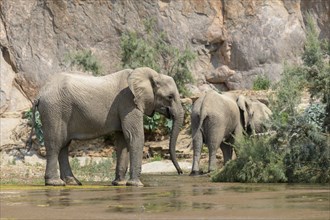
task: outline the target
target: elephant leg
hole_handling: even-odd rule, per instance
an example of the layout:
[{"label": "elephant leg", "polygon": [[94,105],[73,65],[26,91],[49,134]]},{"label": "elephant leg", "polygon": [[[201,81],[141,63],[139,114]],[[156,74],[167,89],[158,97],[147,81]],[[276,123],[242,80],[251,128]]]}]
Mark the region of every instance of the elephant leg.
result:
[{"label": "elephant leg", "polygon": [[235,138],[231,137],[229,138],[223,142],[221,143],[220,147],[222,151],[224,159],[224,164],[226,164],[230,159],[231,161],[233,153],[233,149],[232,144],[234,143],[234,139]]},{"label": "elephant leg", "polygon": [[49,141],[45,140],[46,152],[46,162],[45,181],[45,185],[61,186],[65,185],[65,182],[61,180],[58,174],[58,164],[59,150],[58,145],[57,143],[53,141]]},{"label": "elephant leg", "polygon": [[[144,137],[143,133],[141,133],[139,138],[137,135],[133,135],[132,140],[132,144],[130,144],[129,152],[130,162],[130,168],[129,173],[130,171],[130,177],[126,185],[133,186],[143,186],[143,185],[139,178],[140,178],[142,165],[143,151],[144,141]],[[140,137],[142,136],[143,138]]]},{"label": "elephant leg", "polygon": [[120,185],[126,185],[127,180],[126,182],[125,176],[128,168],[128,159],[129,155],[127,145],[127,143],[122,132],[116,132],[115,136],[116,154],[117,157],[116,168],[115,180],[111,182],[113,183],[112,184],[117,186]]},{"label": "elephant leg", "polygon": [[216,159],[216,152],[219,145],[220,144],[214,143],[212,143],[207,146],[209,146],[208,150],[209,148],[209,159],[208,172],[212,172],[212,171],[216,170],[217,167],[216,162],[217,162]]},{"label": "elephant leg", "polygon": [[203,144],[203,136],[201,131],[197,131],[194,138],[193,143],[193,159],[192,170],[190,174],[190,176],[200,175],[203,174],[202,170],[200,170],[199,165],[201,155],[201,151]]},{"label": "elephant leg", "polygon": [[71,185],[82,185],[80,181],[74,177],[69,161],[68,149],[70,142],[60,150],[59,157],[58,156],[60,171],[60,177],[66,184]]},{"label": "elephant leg", "polygon": [[212,172],[212,171],[216,170],[217,166],[216,154],[217,150],[220,146],[220,144],[222,141],[224,137],[224,136],[223,132],[220,132],[216,129],[210,129],[208,133],[207,142],[209,144],[207,144],[209,152],[209,165],[208,172]]},{"label": "elephant leg", "polygon": [[127,118],[124,118],[122,125],[124,136],[128,144],[130,163],[129,172],[130,176],[128,181],[127,181],[126,185],[133,186],[144,186],[140,180],[141,171],[143,154],[144,139],[143,118],[143,113],[137,109],[135,109],[127,115]]}]

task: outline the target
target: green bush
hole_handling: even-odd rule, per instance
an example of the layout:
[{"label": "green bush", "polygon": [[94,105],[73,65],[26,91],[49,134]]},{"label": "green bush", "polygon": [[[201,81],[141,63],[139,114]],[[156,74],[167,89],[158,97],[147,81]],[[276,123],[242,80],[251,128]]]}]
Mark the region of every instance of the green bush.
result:
[{"label": "green bush", "polygon": [[306,84],[306,66],[288,67],[285,68],[283,77],[280,82],[276,84],[274,96],[271,100],[271,104],[273,112],[272,121],[272,129],[277,132],[270,140],[270,144],[285,149],[284,159],[285,171],[288,182],[330,182],[329,169],[330,160],[329,155],[329,134],[324,133],[323,122],[325,117],[323,105],[319,104],[312,104],[303,112],[299,112],[297,107],[301,100],[303,88]]},{"label": "green bush", "polygon": [[[158,72],[171,76],[175,81],[179,91],[182,96],[188,96],[189,92],[186,88],[186,84],[193,82],[193,78],[189,69],[189,64],[195,59],[196,55],[188,48],[182,51],[175,47],[170,45],[166,39],[166,33],[156,30],[155,21],[153,18],[144,20],[144,33],[133,31],[123,33],[120,44],[121,48],[121,59],[123,68],[134,68],[146,66],[151,68]],[[167,119],[156,112],[153,117],[144,116],[145,132],[148,140],[154,140],[161,136],[166,135],[172,126],[172,121]]]},{"label": "green bush", "polygon": [[78,68],[82,68],[82,70],[86,72],[90,72],[95,76],[97,76],[102,75],[101,71],[102,69],[100,64],[96,57],[94,56],[90,50],[82,50],[84,51],[79,51],[70,53],[66,55],[65,61],[69,63],[69,66],[77,66]]},{"label": "green bush", "polygon": [[160,154],[156,154],[151,158],[151,162],[158,161],[162,161],[163,159],[161,155]]},{"label": "green bush", "polygon": [[148,40],[143,39],[143,37],[138,35],[138,33],[134,32],[127,32],[122,35],[120,44],[122,53],[122,59],[121,57],[122,64],[124,68],[130,68],[134,69],[140,67],[146,66],[151,68],[158,72],[160,71],[160,66],[156,59],[158,59],[157,52],[155,45],[148,42]]},{"label": "green bush", "polygon": [[110,172],[110,168],[112,167],[113,163],[113,158],[109,157],[97,163],[97,162],[90,159],[88,163],[86,165],[82,166],[80,164],[77,158],[73,158],[71,161],[71,166],[73,171],[78,179],[80,179],[83,181],[108,181],[114,178],[113,173],[114,172]]},{"label": "green bush", "polygon": [[307,15],[306,35],[307,39],[303,56],[304,65],[305,69],[305,80],[306,86],[311,94],[311,98],[320,98],[325,105],[326,105],[325,110],[326,113],[323,126],[325,132],[330,132],[330,68],[330,63],[323,58],[330,55],[330,44],[328,40],[324,40],[321,42],[318,38],[319,36],[314,19],[311,15]]},{"label": "green bush", "polygon": [[288,147],[284,158],[284,162],[286,170],[286,175],[288,179],[288,182],[324,183],[330,182],[330,157],[329,159],[330,151],[330,136],[323,133],[313,124],[310,123],[305,117],[299,116],[296,119],[294,124],[290,128],[286,142]]},{"label": "green bush", "polygon": [[258,75],[256,79],[253,82],[253,90],[268,90],[270,88],[271,84],[271,82],[267,76]]},{"label": "green bush", "polygon": [[125,68],[135,68],[145,66],[152,68],[156,71],[173,77],[178,87],[180,94],[187,97],[189,94],[185,86],[188,83],[193,82],[193,78],[189,69],[189,65],[197,56],[188,48],[182,51],[175,47],[169,44],[166,38],[166,33],[156,30],[155,21],[154,19],[146,19],[144,22],[144,33],[140,33],[133,31],[123,33],[120,44],[121,48],[121,56],[122,66]]},{"label": "green bush", "polygon": [[170,131],[172,127],[173,121],[164,117],[164,116],[157,112],[151,117],[144,115],[144,128],[146,139],[150,141],[154,141],[160,139],[161,139],[162,136],[167,135]]},{"label": "green bush", "polygon": [[297,107],[301,100],[303,89],[307,82],[306,77],[308,70],[308,66],[291,67],[285,66],[281,80],[273,86],[273,92],[270,98],[270,107],[273,112],[270,123],[272,131],[276,131],[272,136],[264,138],[256,137],[246,138],[236,143],[234,147],[237,154],[237,159],[229,162],[222,170],[213,176],[212,181],[265,182],[283,182],[330,183],[330,134],[326,132],[324,120],[326,119],[326,106],[330,103],[320,104],[313,103],[304,111],[299,111]]},{"label": "green bush", "polygon": [[24,113],[24,118],[28,119],[28,125],[29,123],[32,127],[34,124],[34,131],[38,140],[39,144],[44,145],[44,140],[42,128],[42,123],[41,123],[39,111],[36,110],[35,115],[35,125],[33,122],[33,113],[32,108],[30,109]]},{"label": "green bush", "polygon": [[246,137],[242,140],[238,140],[234,147],[237,154],[237,159],[229,162],[223,169],[212,177],[213,181],[265,182],[301,182],[326,183],[330,181],[330,137],[329,133],[325,133],[323,128],[324,112],[324,105],[318,104],[313,104],[303,112],[298,111],[297,107],[301,100],[301,95],[305,80],[304,78],[304,68],[290,67],[286,66],[283,73],[282,78],[278,83],[274,85],[272,96],[270,98],[270,105],[273,112],[270,123],[272,130],[277,131],[269,137]]},{"label": "green bush", "polygon": [[326,108],[325,104],[321,103],[312,103],[305,109],[304,113],[304,117],[307,120],[308,124],[313,124],[317,129],[322,130],[322,126],[324,125],[324,121],[326,116],[325,108]]},{"label": "green bush", "polygon": [[212,181],[219,182],[250,182],[255,183],[260,182],[264,183],[275,182],[286,182],[285,169],[283,162],[283,152],[279,151],[272,146],[269,141],[269,137],[259,137],[255,136],[251,138],[244,137],[236,142],[234,147],[237,155],[237,159],[229,161],[224,168],[220,172],[216,173],[212,176]]}]

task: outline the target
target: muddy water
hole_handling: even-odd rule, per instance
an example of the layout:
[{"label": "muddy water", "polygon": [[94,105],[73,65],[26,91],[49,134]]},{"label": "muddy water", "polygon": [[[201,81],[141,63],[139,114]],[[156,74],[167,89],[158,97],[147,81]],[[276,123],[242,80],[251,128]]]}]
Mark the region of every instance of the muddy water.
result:
[{"label": "muddy water", "polygon": [[277,184],[249,184],[227,183],[210,183],[208,177],[195,177],[171,175],[144,175],[142,180],[146,186],[142,188],[106,186],[106,184],[94,183],[79,187],[55,187],[33,186],[2,186],[0,191],[1,205],[1,219],[330,219],[330,192],[329,185],[299,185]]}]

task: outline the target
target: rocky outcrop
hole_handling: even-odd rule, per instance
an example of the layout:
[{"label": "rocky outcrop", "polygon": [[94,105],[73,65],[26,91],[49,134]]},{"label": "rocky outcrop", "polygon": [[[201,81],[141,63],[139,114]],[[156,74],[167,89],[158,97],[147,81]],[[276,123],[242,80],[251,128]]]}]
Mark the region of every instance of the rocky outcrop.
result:
[{"label": "rocky outcrop", "polygon": [[316,18],[321,37],[329,39],[330,33],[329,21],[330,7],[330,2],[326,0],[185,0],[174,1],[170,0],[142,1],[130,0],[119,1],[97,0],[92,1],[74,0],[35,0],[23,1],[1,0],[0,5],[0,27],[1,101],[0,105],[2,114],[6,111],[21,111],[31,105],[28,98],[32,100],[38,89],[47,79],[51,75],[67,69],[65,58],[69,53],[86,49],[91,51],[101,63],[104,75],[122,69],[121,64],[120,38],[123,32],[132,30],[141,32],[145,18],[155,18],[157,30],[164,32],[169,43],[181,49],[189,47],[197,54],[197,58],[191,66],[191,70],[196,80],[194,85],[189,85],[190,90],[195,93],[212,88],[216,88],[220,90],[250,88],[254,79],[258,75],[266,75],[272,80],[278,80],[283,67],[283,62],[299,62],[298,58],[303,49],[305,37],[304,30],[304,20],[308,11]]},{"label": "rocky outcrop", "polygon": [[180,1],[163,0],[153,1],[109,1],[97,0],[93,1],[41,0],[18,1],[2,0],[1,4],[0,19],[0,42],[3,59],[1,63],[7,62],[16,73],[22,72],[24,77],[37,85],[42,85],[49,75],[53,74],[66,69],[64,61],[65,55],[73,51],[90,49],[100,61],[106,74],[121,69],[120,60],[120,48],[119,43],[121,34],[128,30],[143,30],[143,20],[151,17],[156,19],[158,29],[165,32],[170,43],[182,49],[187,46],[191,47],[198,55],[196,62],[192,65],[191,69],[200,86],[205,83],[225,84],[228,89],[249,88],[253,79],[256,75],[265,74],[271,79],[278,80],[284,61],[298,62],[296,56],[301,53],[304,42],[304,27],[303,18],[308,10],[317,18],[322,37],[329,37],[329,1],[323,0],[271,0],[267,1],[253,0],[234,0],[230,1],[214,0],[206,0],[198,1],[194,0]]}]

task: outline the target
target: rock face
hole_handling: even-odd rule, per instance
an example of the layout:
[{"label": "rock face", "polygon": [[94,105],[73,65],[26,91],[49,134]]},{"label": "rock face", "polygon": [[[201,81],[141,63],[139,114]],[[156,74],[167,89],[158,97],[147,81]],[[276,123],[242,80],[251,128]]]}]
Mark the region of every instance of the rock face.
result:
[{"label": "rock face", "polygon": [[35,97],[38,88],[43,85],[49,76],[56,73],[67,69],[65,62],[66,55],[73,52],[83,50],[89,50],[95,55],[102,65],[104,75],[122,69],[121,65],[120,36],[127,31],[134,31],[141,32],[144,28],[144,21],[148,18],[155,19],[157,30],[165,32],[169,43],[181,49],[189,47],[197,54],[197,58],[191,66],[191,70],[196,80],[196,84],[188,87],[195,93],[212,88],[223,90],[245,88],[250,88],[254,78],[258,75],[266,75],[273,80],[279,79],[284,62],[298,62],[297,57],[302,52],[305,38],[304,29],[304,20],[308,11],[317,21],[321,37],[329,39],[330,33],[329,19],[330,13],[330,1],[326,0],[183,0],[176,1],[170,0],[141,1],[131,0],[120,1],[100,0],[89,1],[83,0],[30,0],[26,1],[14,0],[1,0],[0,5],[0,31],[1,99],[0,106],[2,115],[7,111],[22,111],[31,105],[27,98],[31,100]]},{"label": "rock face", "polygon": [[248,88],[256,75],[265,74],[271,79],[278,80],[284,61],[297,62],[296,57],[302,52],[304,41],[304,16],[308,10],[317,18],[322,37],[330,37],[329,20],[330,3],[326,0],[234,0],[230,1],[212,0],[187,0],[173,1],[169,0],[147,1],[107,1],[103,0],[87,1],[77,0],[73,1],[63,0],[39,0],[19,1],[3,0],[0,4],[0,42],[2,54],[1,64],[8,63],[15,73],[21,73],[27,80],[40,86],[44,83],[48,76],[66,69],[64,62],[65,55],[73,51],[88,49],[101,61],[104,73],[110,73],[121,69],[120,60],[120,35],[127,30],[143,30],[143,20],[151,17],[157,21],[157,28],[165,32],[170,43],[182,49],[186,46],[191,47],[199,56],[191,68],[199,87],[206,83],[223,84],[229,89]]},{"label": "rock face", "polygon": [[300,1],[287,1],[274,0],[270,1],[228,1],[227,6],[226,17],[229,34],[232,38],[232,57],[230,67],[236,71],[237,75],[228,81],[230,89],[236,89],[240,87],[247,88],[251,86],[254,76],[259,75],[266,75],[272,80],[278,80],[281,72],[284,61],[293,62],[298,62],[297,57],[302,51],[305,37],[303,27],[302,12],[300,8]]}]

